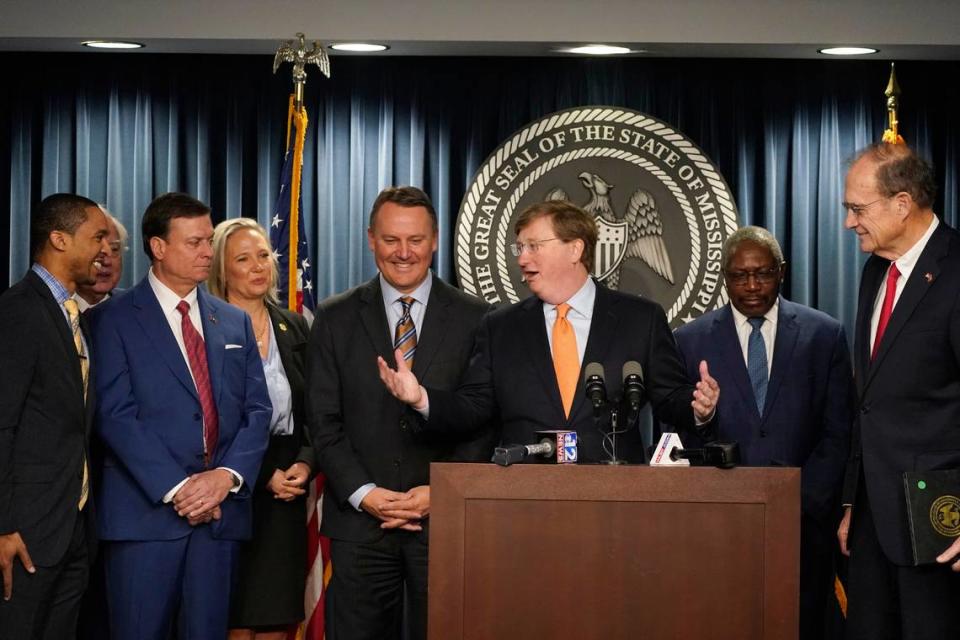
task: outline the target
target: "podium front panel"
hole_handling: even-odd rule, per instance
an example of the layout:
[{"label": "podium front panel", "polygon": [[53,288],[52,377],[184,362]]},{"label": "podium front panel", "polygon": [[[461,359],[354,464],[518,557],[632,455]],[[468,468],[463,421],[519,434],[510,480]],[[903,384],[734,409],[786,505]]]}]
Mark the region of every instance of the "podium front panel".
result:
[{"label": "podium front panel", "polygon": [[799,469],[733,469],[525,465],[503,468],[492,465],[434,464],[431,471],[429,635],[432,640],[528,638],[708,638],[725,639],[795,638],[798,625]]}]

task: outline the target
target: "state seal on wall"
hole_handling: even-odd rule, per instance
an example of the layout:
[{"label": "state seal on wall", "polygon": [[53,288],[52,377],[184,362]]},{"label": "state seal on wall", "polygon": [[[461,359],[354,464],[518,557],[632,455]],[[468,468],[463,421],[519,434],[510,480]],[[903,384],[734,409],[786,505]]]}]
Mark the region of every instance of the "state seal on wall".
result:
[{"label": "state seal on wall", "polygon": [[479,168],[461,203],[456,227],[455,262],[461,289],[493,303],[513,303],[528,295],[515,259],[510,254],[509,245],[515,241],[514,220],[531,203],[559,198],[579,205],[597,220],[599,234],[593,275],[606,286],[651,298],[662,305],[673,328],[727,302],[721,275],[721,250],[724,239],[738,227],[735,200],[719,171],[694,143],[669,125],[643,113],[619,107],[590,106],[553,113],[523,127],[497,148]]}]

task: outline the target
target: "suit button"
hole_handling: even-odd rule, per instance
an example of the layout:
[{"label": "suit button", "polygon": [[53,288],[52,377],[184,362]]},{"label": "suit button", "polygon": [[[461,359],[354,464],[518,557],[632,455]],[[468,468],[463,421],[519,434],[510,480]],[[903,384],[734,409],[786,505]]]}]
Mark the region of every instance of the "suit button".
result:
[{"label": "suit button", "polygon": [[408,430],[409,424],[406,418],[401,418],[399,422],[400,430],[404,431]]},{"label": "suit button", "polygon": [[393,462],[394,466],[400,467],[401,461],[400,459],[395,459]]},{"label": "suit button", "polygon": [[195,413],[193,416],[194,420],[198,421],[201,420],[202,417],[200,413]]},{"label": "suit button", "polygon": [[867,405],[863,405],[860,409],[860,414],[863,415],[868,414],[870,410],[870,406],[868,403]]},{"label": "suit button", "polygon": [[767,436],[767,432],[765,430],[761,430],[759,434],[761,438],[765,438]]}]

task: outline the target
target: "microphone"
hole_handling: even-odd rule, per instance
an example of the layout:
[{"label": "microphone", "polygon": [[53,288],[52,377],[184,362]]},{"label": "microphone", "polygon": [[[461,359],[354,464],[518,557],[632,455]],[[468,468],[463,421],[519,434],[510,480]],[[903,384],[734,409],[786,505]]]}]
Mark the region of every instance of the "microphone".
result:
[{"label": "microphone", "polygon": [[700,466],[714,466],[719,468],[728,469],[735,467],[741,461],[738,442],[724,443],[707,443],[702,449],[686,449],[674,448],[670,453],[670,459],[674,461],[682,459],[688,460],[693,464]]},{"label": "microphone", "polygon": [[623,397],[629,406],[631,413],[639,413],[642,404],[645,391],[642,366],[637,362],[632,360],[624,363],[622,368],[623,392]]},{"label": "microphone", "polygon": [[604,369],[602,365],[595,362],[591,362],[586,365],[584,371],[584,387],[585,393],[592,405],[595,414],[599,414],[607,400]]},{"label": "microphone", "polygon": [[524,445],[514,444],[496,448],[491,461],[501,466],[509,466],[518,462],[522,462],[528,458],[538,458],[543,461],[557,463],[566,463],[577,462],[577,435],[575,431],[552,430],[550,431],[537,431],[536,436],[539,443],[531,445]]}]

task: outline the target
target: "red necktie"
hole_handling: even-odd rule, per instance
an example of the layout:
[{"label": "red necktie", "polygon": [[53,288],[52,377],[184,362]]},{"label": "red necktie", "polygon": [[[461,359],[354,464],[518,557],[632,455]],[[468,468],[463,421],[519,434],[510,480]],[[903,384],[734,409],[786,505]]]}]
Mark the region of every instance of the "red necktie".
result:
[{"label": "red necktie", "polygon": [[884,333],[889,321],[893,309],[896,292],[897,280],[901,275],[895,263],[891,262],[889,270],[886,285],[885,295],[882,306],[872,350],[871,359],[875,358]]},{"label": "red necktie", "polygon": [[182,332],[190,366],[196,386],[203,413],[203,433],[205,453],[205,460],[208,464],[213,459],[218,437],[218,416],[213,396],[204,342],[191,321],[189,315],[190,304],[181,299],[176,308],[182,314]]}]

